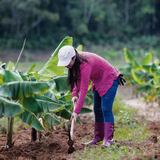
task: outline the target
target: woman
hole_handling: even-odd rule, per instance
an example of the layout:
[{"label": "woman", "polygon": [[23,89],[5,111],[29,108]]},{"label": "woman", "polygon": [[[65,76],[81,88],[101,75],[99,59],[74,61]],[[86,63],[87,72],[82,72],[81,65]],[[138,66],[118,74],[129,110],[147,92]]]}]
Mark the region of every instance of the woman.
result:
[{"label": "woman", "polygon": [[113,143],[114,125],[114,118],[112,110],[113,103],[116,93],[119,84],[123,84],[122,76],[117,69],[113,67],[110,63],[101,57],[93,53],[85,52],[78,53],[75,49],[71,46],[66,45],[59,50],[58,55],[58,66],[64,66],[68,68],[68,81],[71,88],[72,94],[72,100],[75,104],[73,113],[72,117],[76,120],[83,106],[85,97],[87,93],[90,81],[92,81],[92,89],[94,93],[94,107],[95,121],[94,136],[93,140],[87,143],[89,145],[94,145],[103,140],[103,145],[107,147]]}]

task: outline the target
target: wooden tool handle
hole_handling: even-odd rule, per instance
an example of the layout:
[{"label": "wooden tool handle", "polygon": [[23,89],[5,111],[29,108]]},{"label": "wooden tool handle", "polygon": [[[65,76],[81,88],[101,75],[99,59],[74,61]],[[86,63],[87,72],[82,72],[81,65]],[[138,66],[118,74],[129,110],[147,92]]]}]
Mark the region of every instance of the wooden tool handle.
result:
[{"label": "wooden tool handle", "polygon": [[[74,131],[75,119],[73,118],[72,117],[71,122],[70,134],[72,141],[74,138]],[[75,107],[76,102],[73,102],[73,106]]]},{"label": "wooden tool handle", "polygon": [[70,135],[72,140],[74,139],[74,126],[75,122],[74,118],[72,118],[71,123]]}]

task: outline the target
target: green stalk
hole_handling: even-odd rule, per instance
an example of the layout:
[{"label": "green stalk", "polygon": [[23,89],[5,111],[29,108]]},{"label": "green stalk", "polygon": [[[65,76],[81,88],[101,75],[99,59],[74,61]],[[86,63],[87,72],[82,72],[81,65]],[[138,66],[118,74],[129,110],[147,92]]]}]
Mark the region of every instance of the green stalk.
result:
[{"label": "green stalk", "polygon": [[[11,148],[13,145],[13,141],[12,143],[13,137],[12,139],[13,133],[13,129],[14,121],[14,117],[9,117],[8,120],[8,124],[7,137],[7,141],[6,146],[7,148]],[[18,66],[18,64],[24,49],[26,41],[26,38],[23,43],[23,45],[19,55],[15,66],[14,70],[15,72]]]},{"label": "green stalk", "polygon": [[13,117],[9,117],[8,120],[8,124],[7,137],[7,141],[6,146],[7,148],[11,148],[13,145],[12,140],[13,130],[14,118]]},{"label": "green stalk", "polygon": [[15,65],[15,70],[14,68],[15,72],[18,66],[19,61],[21,57],[24,50],[24,48],[26,43],[26,39],[25,37],[22,48],[19,55]]}]

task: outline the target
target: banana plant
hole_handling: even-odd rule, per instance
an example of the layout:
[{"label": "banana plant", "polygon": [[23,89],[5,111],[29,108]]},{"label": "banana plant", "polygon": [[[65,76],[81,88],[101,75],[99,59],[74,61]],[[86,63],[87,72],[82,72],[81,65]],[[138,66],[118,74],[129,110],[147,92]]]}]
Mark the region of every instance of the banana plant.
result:
[{"label": "banana plant", "polygon": [[153,59],[153,54],[152,52],[148,52],[145,56],[140,58],[136,58],[134,55],[134,53],[132,53],[127,49],[125,49],[124,52],[124,57],[127,64],[126,66],[122,68],[122,72],[125,73],[125,76],[131,84],[138,87],[136,89],[139,94],[143,95],[146,101],[150,102],[157,101],[158,103],[160,102],[159,98],[160,92],[160,61],[157,59]]},{"label": "banana plant", "polygon": [[[40,123],[39,118],[40,118],[40,114],[43,113],[43,117],[46,117],[45,113],[47,113],[51,110],[54,110],[60,107],[60,104],[53,100],[48,98],[48,99],[42,96],[46,93],[47,93],[50,87],[48,83],[47,82],[43,82],[23,81],[18,72],[4,70],[2,71],[1,72],[1,80],[3,83],[0,87],[0,96],[1,104],[0,115],[2,116],[9,117],[11,121],[8,122],[8,133],[7,146],[10,147],[12,146],[12,138],[13,126],[12,128],[13,122],[13,118],[16,114],[17,115],[26,123],[30,125],[37,130],[44,130],[44,127],[42,123]],[[56,120],[53,121],[59,122],[56,116],[51,117]]]},{"label": "banana plant", "polygon": [[[15,116],[19,116],[23,122],[28,124],[34,128],[35,132],[44,130],[46,127],[51,129],[53,125],[60,123],[60,119],[62,118],[66,119],[70,119],[71,114],[71,110],[73,109],[70,99],[71,99],[71,94],[69,90],[66,78],[66,75],[64,75],[64,68],[57,67],[57,59],[58,61],[57,55],[58,51],[62,46],[67,45],[72,45],[73,42],[72,37],[65,37],[61,42],[49,59],[42,69],[38,72],[34,70],[35,66],[36,65],[32,65],[29,70],[25,73],[20,72],[16,71],[13,63],[9,62],[5,69],[1,66],[0,73],[0,103],[2,104],[0,108],[0,117],[4,116],[9,118],[8,125],[7,144],[8,148],[12,146],[13,122]],[[90,110],[83,108],[82,113],[90,112]]]}]

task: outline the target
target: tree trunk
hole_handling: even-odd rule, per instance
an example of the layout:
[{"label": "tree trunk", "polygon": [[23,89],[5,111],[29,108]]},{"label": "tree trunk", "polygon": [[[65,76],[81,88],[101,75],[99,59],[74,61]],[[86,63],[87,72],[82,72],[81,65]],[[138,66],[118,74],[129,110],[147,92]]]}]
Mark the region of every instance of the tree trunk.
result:
[{"label": "tree trunk", "polygon": [[14,118],[13,117],[9,117],[8,120],[8,124],[7,137],[7,141],[6,146],[7,148],[11,148],[13,145],[12,138],[13,134],[13,130]]},{"label": "tree trunk", "polygon": [[37,133],[36,129],[32,128],[31,135],[31,141],[36,141],[37,139]]}]

